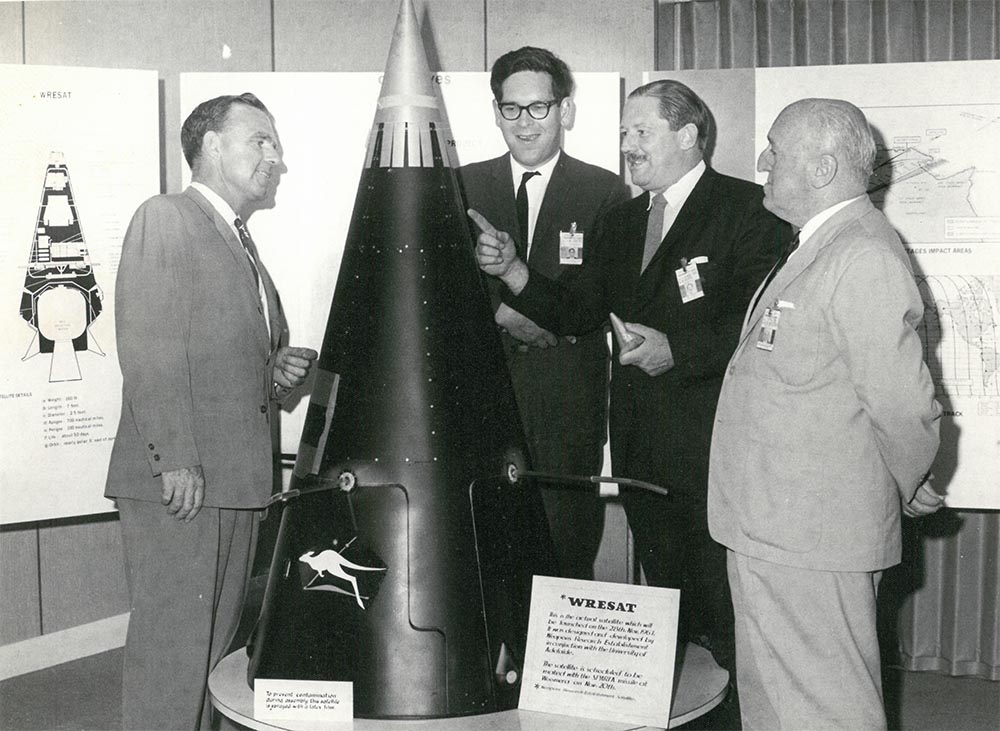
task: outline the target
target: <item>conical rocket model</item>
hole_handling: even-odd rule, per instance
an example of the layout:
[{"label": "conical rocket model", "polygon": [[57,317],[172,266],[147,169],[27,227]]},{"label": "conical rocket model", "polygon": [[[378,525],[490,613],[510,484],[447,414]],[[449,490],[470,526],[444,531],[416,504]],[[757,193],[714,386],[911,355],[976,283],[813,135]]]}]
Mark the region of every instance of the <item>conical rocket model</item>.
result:
[{"label": "conical rocket model", "polygon": [[458,716],[516,707],[523,659],[531,575],[553,573],[552,552],[539,492],[531,482],[515,478],[527,454],[509,376],[480,274],[452,162],[450,135],[442,105],[433,85],[410,0],[403,0],[395,29],[291,485],[281,499],[283,514],[261,615],[250,645],[249,679],[270,678],[353,681],[355,716],[387,718]]}]

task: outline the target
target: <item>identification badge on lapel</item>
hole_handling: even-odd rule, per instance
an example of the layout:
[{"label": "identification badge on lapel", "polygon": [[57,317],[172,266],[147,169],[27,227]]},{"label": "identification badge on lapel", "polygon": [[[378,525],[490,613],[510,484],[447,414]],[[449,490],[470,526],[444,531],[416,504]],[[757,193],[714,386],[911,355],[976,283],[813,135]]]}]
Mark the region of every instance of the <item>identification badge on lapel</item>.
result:
[{"label": "identification badge on lapel", "polygon": [[582,265],[583,261],[584,239],[584,233],[576,231],[576,222],[571,225],[570,231],[560,231],[559,237],[559,263],[562,265]]},{"label": "identification badge on lapel", "polygon": [[769,352],[773,351],[775,339],[781,315],[781,312],[776,302],[774,306],[766,308],[762,317],[761,324],[756,343],[756,347]]},{"label": "identification badge on lapel", "polygon": [[706,257],[698,257],[689,261],[683,257],[681,260],[681,268],[675,271],[682,303],[687,303],[705,296],[702,283],[698,268],[698,263],[707,263]]}]

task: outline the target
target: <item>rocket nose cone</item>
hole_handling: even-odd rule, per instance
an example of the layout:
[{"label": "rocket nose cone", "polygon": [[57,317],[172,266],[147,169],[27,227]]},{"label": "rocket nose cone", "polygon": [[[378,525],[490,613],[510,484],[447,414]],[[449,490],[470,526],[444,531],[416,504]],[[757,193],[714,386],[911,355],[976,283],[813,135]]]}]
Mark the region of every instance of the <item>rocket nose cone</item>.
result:
[{"label": "rocket nose cone", "polygon": [[[440,116],[440,106],[432,81],[412,0],[401,0],[399,12],[385,68],[375,121],[385,121],[386,112],[394,110],[391,116],[396,119],[409,115],[406,110],[414,111],[420,119],[427,121]],[[437,114],[428,114],[428,110],[438,110]]]}]

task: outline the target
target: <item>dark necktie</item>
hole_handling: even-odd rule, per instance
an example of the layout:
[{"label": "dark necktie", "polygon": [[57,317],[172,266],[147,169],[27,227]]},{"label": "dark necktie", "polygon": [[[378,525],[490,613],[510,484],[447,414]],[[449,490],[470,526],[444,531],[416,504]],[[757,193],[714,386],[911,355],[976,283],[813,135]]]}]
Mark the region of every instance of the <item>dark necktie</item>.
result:
[{"label": "dark necktie", "polygon": [[780,270],[785,264],[790,256],[797,248],[799,244],[799,235],[797,232],[795,236],[789,243],[773,268],[768,274],[758,292],[757,296],[754,300],[749,312],[753,312],[764,292]]},{"label": "dark necktie", "polygon": [[641,268],[640,273],[644,271],[656,252],[663,240],[663,229],[664,213],[667,202],[663,194],[655,194],[652,198],[648,213],[646,234]]},{"label": "dark necktie", "polygon": [[526,188],[526,184],[528,180],[535,176],[540,175],[538,171],[529,171],[522,174],[521,182],[517,191],[515,200],[519,231],[520,235],[517,245],[517,254],[522,260],[526,260],[528,248],[528,198]]},{"label": "dark necktie", "polygon": [[236,228],[239,234],[240,241],[247,255],[257,288],[259,294],[260,286],[260,276],[259,271],[253,251],[252,240],[248,231],[239,217],[237,217],[234,222]]}]

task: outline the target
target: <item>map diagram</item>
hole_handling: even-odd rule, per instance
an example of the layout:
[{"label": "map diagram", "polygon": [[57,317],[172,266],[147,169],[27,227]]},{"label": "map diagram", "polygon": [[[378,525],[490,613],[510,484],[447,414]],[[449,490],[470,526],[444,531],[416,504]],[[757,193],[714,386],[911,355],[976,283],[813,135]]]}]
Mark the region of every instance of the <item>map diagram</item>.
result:
[{"label": "map diagram", "polygon": [[27,360],[39,354],[51,354],[49,382],[77,381],[82,379],[76,353],[89,350],[99,355],[105,355],[88,329],[102,311],[103,292],[97,284],[84,239],[71,187],[68,169],[60,153],[53,153],[45,172],[44,183],[20,305],[20,316],[36,331],[22,360]]},{"label": "map diagram", "polygon": [[963,397],[1000,397],[1000,361],[997,356],[1000,345],[1000,276],[944,275],[917,276],[917,283],[925,308],[920,334],[925,347],[925,360],[930,368],[938,395],[953,399]]},{"label": "map diagram", "polygon": [[944,415],[940,425],[941,446],[933,469],[952,505],[975,508],[1000,507],[997,478],[1000,473],[1000,226],[1000,103],[917,105],[864,107],[879,145],[869,193],[874,204],[881,209],[898,232],[912,257],[917,287],[925,307],[920,329],[926,359]]},{"label": "map diagram", "polygon": [[869,191],[873,203],[885,213],[906,245],[931,244],[938,246],[979,242],[1000,244],[1000,104],[969,104],[924,106],[869,107],[863,108],[880,143]]}]

